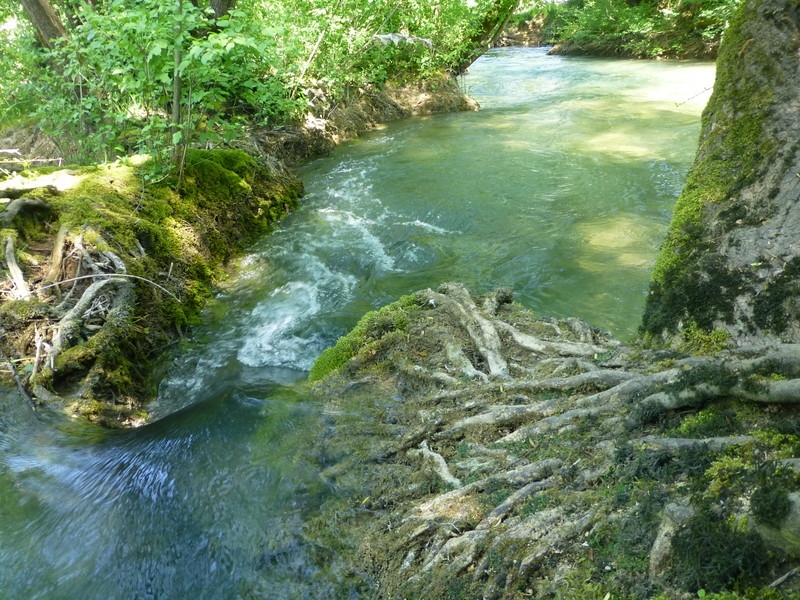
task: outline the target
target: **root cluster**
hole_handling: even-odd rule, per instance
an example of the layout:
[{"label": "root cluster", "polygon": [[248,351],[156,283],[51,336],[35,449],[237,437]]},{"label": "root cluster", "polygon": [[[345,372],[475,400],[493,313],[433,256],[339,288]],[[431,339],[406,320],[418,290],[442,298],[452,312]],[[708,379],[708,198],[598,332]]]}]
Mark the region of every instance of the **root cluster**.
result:
[{"label": "root cluster", "polygon": [[[622,502],[612,489],[638,486],[644,472],[662,479],[646,488],[663,494],[647,531],[639,536],[642,571],[635,575],[654,589],[663,574],[647,571],[660,517],[669,499],[674,503],[689,502],[690,477],[701,477],[708,461],[741,448],[758,447],[760,438],[746,432],[679,435],[681,418],[722,402],[780,409],[800,402],[800,346],[792,344],[732,349],[714,356],[685,356],[628,347],[577,319],[538,319],[510,302],[510,293],[504,289],[476,300],[461,285],[452,284],[418,293],[418,311],[412,311],[404,344],[391,335],[385,347],[371,345],[370,358],[357,357],[317,388],[345,416],[350,402],[357,403],[361,418],[356,426],[339,417],[333,444],[347,466],[331,467],[327,473],[332,484],[357,487],[355,478],[377,482],[364,502],[377,523],[360,547],[360,560],[370,564],[381,582],[381,597],[422,594],[433,597],[455,588],[495,598],[558,596],[555,588],[574,571],[621,586],[624,577],[601,542],[606,531],[628,530],[642,504]],[[663,474],[689,456],[702,456],[701,467],[686,466],[686,473]],[[672,555],[660,546],[658,564],[671,563]],[[366,416],[370,405],[376,413],[371,431]],[[670,435],[658,423],[675,422]],[[618,589],[631,594],[630,581]],[[777,460],[765,450],[763,461]]]}]

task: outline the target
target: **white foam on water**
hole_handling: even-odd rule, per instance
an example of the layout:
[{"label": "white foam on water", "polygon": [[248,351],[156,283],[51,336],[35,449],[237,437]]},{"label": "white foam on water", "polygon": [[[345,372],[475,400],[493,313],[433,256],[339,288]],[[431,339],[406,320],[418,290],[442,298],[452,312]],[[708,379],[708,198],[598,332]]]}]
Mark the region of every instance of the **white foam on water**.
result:
[{"label": "white foam on water", "polygon": [[318,263],[315,270],[318,276],[307,281],[292,281],[278,288],[251,312],[250,326],[245,329],[247,334],[237,354],[238,361],[249,367],[286,367],[305,370],[309,369],[324,343],[321,334],[310,328],[316,316],[323,310],[330,310],[341,302],[352,298],[352,291],[357,282],[357,278],[332,271]]},{"label": "white foam on water", "polygon": [[433,233],[444,235],[455,233],[458,233],[417,219],[413,221],[408,221],[401,223],[401,225],[417,227]]},{"label": "white foam on water", "polygon": [[383,242],[378,235],[372,233],[371,228],[377,225],[377,221],[359,216],[351,212],[329,208],[323,208],[318,211],[328,223],[332,224],[334,230],[333,234],[334,240],[343,239],[346,243],[345,247],[341,249],[333,247],[332,251],[348,252],[360,257],[362,262],[365,257],[368,261],[370,267],[376,267],[380,270],[390,272],[395,269],[394,258],[387,253]]}]

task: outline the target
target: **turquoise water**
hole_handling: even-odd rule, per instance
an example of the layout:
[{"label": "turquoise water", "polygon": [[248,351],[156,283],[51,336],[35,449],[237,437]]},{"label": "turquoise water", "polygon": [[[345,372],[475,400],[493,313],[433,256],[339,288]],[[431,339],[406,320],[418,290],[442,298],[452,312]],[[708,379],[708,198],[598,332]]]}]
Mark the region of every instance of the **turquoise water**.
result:
[{"label": "turquoise water", "polygon": [[480,112],[404,120],[370,133],[301,170],[308,192],[301,208],[243,258],[236,275],[205,313],[205,322],[172,358],[153,408],[153,422],[133,432],[102,431],[55,414],[31,414],[13,389],[0,392],[0,598],[329,598],[336,576],[315,566],[302,526],[330,491],[319,479],[312,445],[325,426],[320,409],[302,382],[314,358],[367,311],[414,290],[457,279],[479,292],[506,285],[514,289],[516,299],[541,314],[581,317],[624,338],[636,331],[650,270],[696,147],[700,114],[713,79],[713,66],[707,63],[641,62],[549,57],[540,49],[506,49],[492,52],[476,63],[461,84],[483,105]]}]

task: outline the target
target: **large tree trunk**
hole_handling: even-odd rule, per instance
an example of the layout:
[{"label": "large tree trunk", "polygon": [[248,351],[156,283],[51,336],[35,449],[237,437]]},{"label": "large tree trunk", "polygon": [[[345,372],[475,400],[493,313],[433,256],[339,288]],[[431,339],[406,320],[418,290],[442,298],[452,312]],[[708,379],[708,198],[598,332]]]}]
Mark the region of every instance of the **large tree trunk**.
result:
[{"label": "large tree trunk", "polygon": [[215,17],[219,18],[226,15],[231,10],[234,8],[236,0],[211,0],[211,6],[214,11]]},{"label": "large tree trunk", "polygon": [[21,3],[35,28],[38,41],[46,48],[52,49],[55,43],[58,39],[67,37],[68,33],[62,22],[56,13],[53,7],[48,0],[21,0]]},{"label": "large tree trunk", "polygon": [[791,0],[745,0],[724,36],[720,51],[714,92],[703,115],[700,147],[685,188],[677,203],[673,221],[654,274],[642,324],[643,333],[674,341],[689,331],[726,330],[737,343],[800,341],[800,110],[800,5]]}]

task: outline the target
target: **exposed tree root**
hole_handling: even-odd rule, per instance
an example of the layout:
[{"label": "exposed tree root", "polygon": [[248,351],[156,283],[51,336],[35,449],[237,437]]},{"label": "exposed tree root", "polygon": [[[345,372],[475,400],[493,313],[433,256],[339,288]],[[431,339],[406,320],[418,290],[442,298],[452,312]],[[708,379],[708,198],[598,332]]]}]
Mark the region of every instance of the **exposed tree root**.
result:
[{"label": "exposed tree root", "polygon": [[[358,479],[357,488],[372,480],[368,505],[374,507],[376,524],[372,531],[357,530],[365,542],[360,560],[371,561],[382,583],[378,597],[441,597],[457,588],[464,597],[516,598],[524,595],[555,598],[559,579],[567,576],[605,582],[599,589],[617,590],[615,557],[607,551],[610,544],[637,555],[643,570],[627,577],[661,587],[670,598],[686,585],[659,565],[673,565],[672,537],[665,535],[656,543],[660,519],[640,514],[648,502],[662,502],[653,510],[657,518],[665,506],[687,503],[691,486],[707,477],[714,494],[732,494],[712,509],[733,519],[744,519],[756,483],[734,484],[723,478],[758,480],[758,473],[787,463],[783,438],[760,435],[714,406],[742,405],[742,418],[752,414],[747,406],[768,404],[773,412],[800,403],[800,346],[791,344],[731,349],[714,356],[671,356],[627,347],[578,320],[536,319],[512,304],[505,289],[475,300],[460,285],[452,284],[419,293],[419,310],[408,312],[407,346],[394,337],[382,352],[360,357],[349,377],[369,382],[363,394],[337,391],[351,380],[338,374],[321,384],[320,392],[352,398],[360,414],[374,406],[376,423],[391,413],[393,427],[373,433],[343,429],[332,438],[340,445],[337,454],[348,457],[338,471]],[[368,460],[354,450],[350,439],[372,439],[375,447]],[[622,587],[615,594],[637,597],[638,592]],[[384,374],[377,377],[370,361],[379,361]],[[612,536],[632,535],[623,544]],[[710,426],[733,428],[717,434]],[[738,546],[720,552],[736,553]]]},{"label": "exposed tree root", "polygon": [[0,224],[5,225],[9,225],[20,212],[43,210],[51,210],[51,205],[47,201],[36,198],[22,197],[14,200],[8,204],[3,212],[0,212]]},{"label": "exposed tree root", "polygon": [[[21,375],[17,375],[19,384],[25,388],[28,396],[32,393],[43,404],[63,406],[65,401],[58,397],[62,393],[70,393],[66,386],[74,387],[76,381],[84,381],[77,386],[89,393],[94,381],[103,386],[104,376],[97,360],[105,348],[118,348],[129,329],[134,307],[133,279],[141,279],[173,295],[159,284],[128,273],[124,262],[97,233],[91,232],[92,245],[87,243],[83,232],[73,236],[67,227],[61,226],[55,238],[49,264],[42,267],[38,282],[34,276],[29,286],[14,258],[14,238],[9,235],[5,241],[5,256],[14,287],[14,298],[30,299],[32,287],[39,299],[38,306],[51,305],[46,311],[39,309],[42,321],[31,324],[29,341],[19,340],[18,348],[27,350],[19,359],[31,366]],[[46,202],[20,198],[9,205],[13,212],[9,219],[23,210],[50,207]],[[63,361],[69,350],[80,346],[87,349]],[[58,292],[59,288],[72,283],[68,292],[62,296]],[[91,275],[79,275],[82,268],[90,269]],[[47,290],[56,290],[56,295],[48,294]]]},{"label": "exposed tree root", "polygon": [[[68,229],[65,225],[61,225],[57,233],[54,243],[53,249],[51,253],[50,266],[42,282],[45,285],[50,284],[54,284],[60,279],[64,257],[64,247],[67,239]],[[59,293],[59,286],[53,286],[56,292]]]}]

